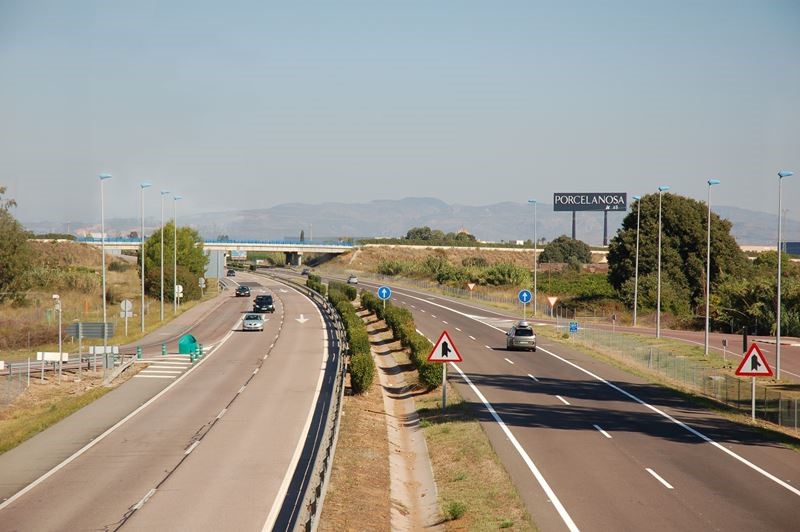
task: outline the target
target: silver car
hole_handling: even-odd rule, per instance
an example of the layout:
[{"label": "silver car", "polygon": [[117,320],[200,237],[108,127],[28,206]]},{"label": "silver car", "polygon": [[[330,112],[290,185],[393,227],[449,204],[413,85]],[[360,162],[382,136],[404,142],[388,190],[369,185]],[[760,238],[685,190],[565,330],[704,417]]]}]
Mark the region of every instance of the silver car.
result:
[{"label": "silver car", "polygon": [[536,351],[536,335],[531,324],[526,321],[520,321],[510,328],[507,334],[507,349],[509,350],[522,349]]},{"label": "silver car", "polygon": [[245,315],[242,324],[242,329],[245,331],[263,331],[264,327],[264,318],[261,314],[249,313]]}]

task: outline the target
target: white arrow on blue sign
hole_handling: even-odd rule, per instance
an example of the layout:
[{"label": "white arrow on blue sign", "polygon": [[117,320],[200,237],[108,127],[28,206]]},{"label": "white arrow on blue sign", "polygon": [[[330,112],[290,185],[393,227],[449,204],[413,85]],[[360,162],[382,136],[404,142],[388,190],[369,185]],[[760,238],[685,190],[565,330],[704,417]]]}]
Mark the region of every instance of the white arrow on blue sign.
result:
[{"label": "white arrow on blue sign", "polygon": [[530,302],[532,298],[532,295],[530,291],[526,289],[522,289],[518,294],[518,298],[521,303],[526,304]]},{"label": "white arrow on blue sign", "polygon": [[386,286],[382,286],[378,288],[377,293],[378,297],[383,300],[388,300],[391,296],[391,289]]}]

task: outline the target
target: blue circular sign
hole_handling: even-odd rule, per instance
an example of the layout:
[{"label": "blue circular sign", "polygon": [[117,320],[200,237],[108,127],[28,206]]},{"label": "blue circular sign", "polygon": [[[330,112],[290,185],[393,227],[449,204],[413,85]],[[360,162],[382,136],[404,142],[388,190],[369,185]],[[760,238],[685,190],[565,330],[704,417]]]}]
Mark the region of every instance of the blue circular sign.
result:
[{"label": "blue circular sign", "polygon": [[532,295],[530,291],[526,289],[522,289],[518,294],[518,298],[521,303],[526,304],[530,302],[532,298]]},{"label": "blue circular sign", "polygon": [[378,288],[377,293],[378,297],[383,300],[388,300],[391,296],[391,289],[386,286],[382,286]]}]

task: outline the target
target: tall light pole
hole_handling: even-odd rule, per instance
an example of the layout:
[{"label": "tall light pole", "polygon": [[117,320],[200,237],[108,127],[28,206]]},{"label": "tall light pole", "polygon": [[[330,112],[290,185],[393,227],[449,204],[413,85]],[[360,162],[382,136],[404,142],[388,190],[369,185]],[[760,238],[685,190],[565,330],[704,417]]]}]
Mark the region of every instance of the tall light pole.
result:
[{"label": "tall light pole", "polygon": [[164,196],[171,192],[167,190],[161,190],[161,230],[160,253],[161,272],[160,273],[160,318],[162,322],[164,319]]},{"label": "tall light pole", "polygon": [[634,298],[633,313],[633,326],[637,327],[638,297],[638,277],[640,230],[640,220],[641,196],[632,196],[637,202],[637,224],[636,239],[635,272]]},{"label": "tall light pole", "polygon": [[537,235],[537,199],[532,199],[527,202],[533,205],[534,209],[533,234],[534,236],[534,261],[533,302],[533,316],[536,316],[537,312],[538,287],[537,282],[537,273],[538,267],[537,254],[538,250]]},{"label": "tall light pole", "polygon": [[145,328],[145,274],[144,235],[144,208],[143,195],[144,189],[153,186],[149,183],[145,182],[140,184],[141,225],[141,231],[140,235],[141,245],[140,257],[141,265],[141,307],[140,311],[141,317],[141,332],[144,332]]},{"label": "tall light pole", "polygon": [[782,204],[781,189],[782,179],[794,175],[793,171],[785,170],[778,171],[779,183],[779,195],[778,212],[779,216],[778,225],[777,258],[777,294],[776,317],[776,378],[780,380],[781,362],[781,346],[780,342],[781,336],[781,270],[782,248]]},{"label": "tall light pole", "polygon": [[707,249],[706,272],[705,301],[705,324],[704,347],[704,355],[707,357],[709,353],[709,320],[710,298],[710,276],[711,222],[710,192],[712,186],[720,184],[720,180],[716,179],[710,179],[707,181],[708,187],[708,191],[707,204],[708,208],[707,223]]},{"label": "tall light pole", "polygon": [[659,198],[658,232],[658,253],[657,286],[657,313],[656,334],[657,338],[661,337],[660,319],[661,315],[661,251],[662,229],[662,193],[668,191],[670,187],[666,185],[658,186]]},{"label": "tall light pole", "polygon": [[101,207],[101,253],[102,275],[102,301],[103,323],[103,343],[104,365],[104,370],[107,370],[107,346],[108,342],[107,333],[107,320],[106,297],[106,278],[105,255],[105,239],[104,216],[104,181],[113,177],[109,174],[99,174],[100,185]]},{"label": "tall light pole", "polygon": [[[63,358],[62,337],[62,308],[59,294],[53,294],[52,297],[54,301],[54,308],[57,313],[58,311],[58,333],[59,355],[59,365],[58,370],[59,382],[61,381],[62,373]],[[79,362],[80,365],[80,359]]]},{"label": "tall light pole", "polygon": [[177,286],[177,201],[178,201],[184,198],[177,194],[173,199],[174,214],[173,218],[174,224],[174,235],[173,266],[173,277],[174,275],[173,288],[174,292],[173,297],[173,305],[174,315],[177,315],[178,297]]}]

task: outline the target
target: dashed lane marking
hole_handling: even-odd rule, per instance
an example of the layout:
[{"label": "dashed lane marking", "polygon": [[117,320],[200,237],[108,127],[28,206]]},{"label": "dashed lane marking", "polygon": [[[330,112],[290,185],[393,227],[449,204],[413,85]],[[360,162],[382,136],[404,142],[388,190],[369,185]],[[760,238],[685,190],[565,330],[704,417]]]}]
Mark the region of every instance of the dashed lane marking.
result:
[{"label": "dashed lane marking", "polygon": [[651,468],[646,468],[646,471],[649,473],[668,489],[669,489],[671,490],[675,488],[671,485]]}]

